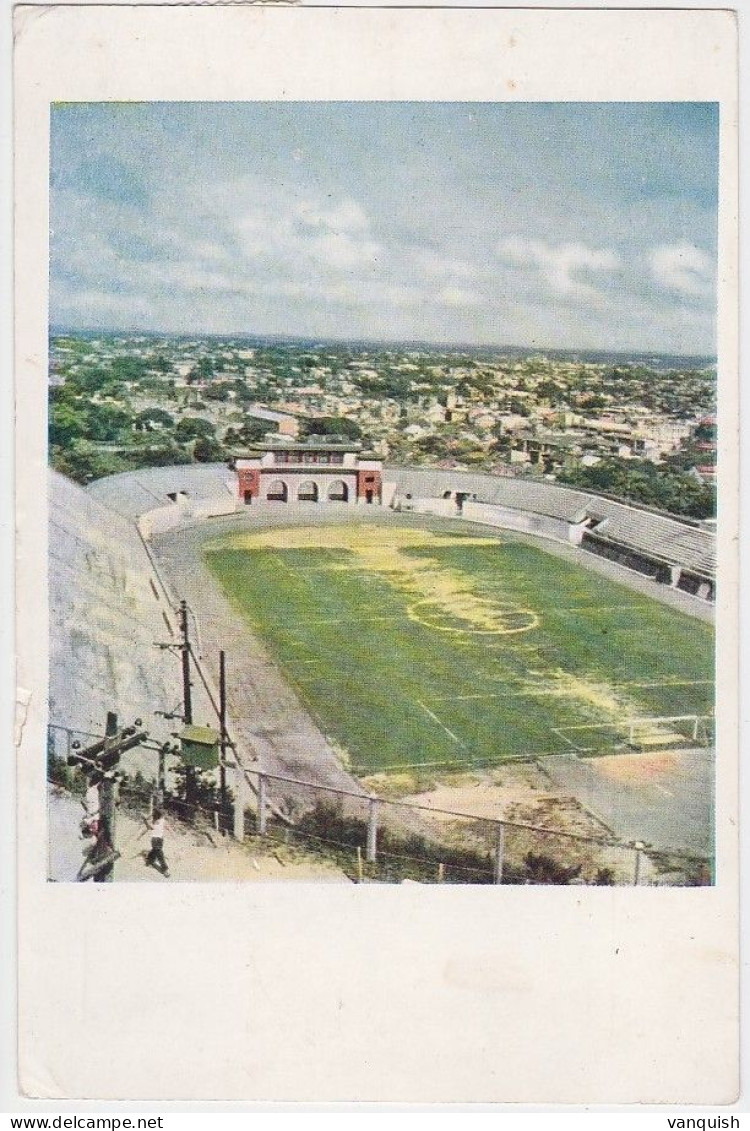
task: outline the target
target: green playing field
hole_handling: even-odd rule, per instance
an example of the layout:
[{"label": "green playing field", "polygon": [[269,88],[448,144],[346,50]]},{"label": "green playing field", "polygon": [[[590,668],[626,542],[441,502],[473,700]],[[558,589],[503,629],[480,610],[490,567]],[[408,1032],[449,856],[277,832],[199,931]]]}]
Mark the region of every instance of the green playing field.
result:
[{"label": "green playing field", "polygon": [[413,765],[487,765],[520,756],[622,747],[627,739],[643,746],[677,746],[693,734],[693,720],[649,722],[656,717],[712,715],[714,700],[713,628],[525,542],[384,525],[355,524],[267,530],[231,536],[206,548],[206,560],[232,602],[266,646],[301,699],[329,735],[348,751],[352,767],[361,773]]}]

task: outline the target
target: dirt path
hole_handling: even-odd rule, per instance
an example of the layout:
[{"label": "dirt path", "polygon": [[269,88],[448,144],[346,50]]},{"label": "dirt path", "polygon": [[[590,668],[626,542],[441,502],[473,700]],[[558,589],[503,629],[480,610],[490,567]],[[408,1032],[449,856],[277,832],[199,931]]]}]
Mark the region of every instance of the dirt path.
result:
[{"label": "dirt path", "polygon": [[[146,864],[146,856],[150,847],[149,835],[143,823],[133,813],[120,809],[117,820],[117,845],[121,855],[115,866],[115,882],[137,883],[208,882],[290,882],[345,883],[350,881],[333,863],[297,852],[291,854],[282,848],[277,852],[254,848],[252,843],[242,847],[230,838],[194,829],[174,819],[168,821],[165,851],[170,873],[168,879]],[[57,882],[73,882],[82,860],[84,843],[78,835],[82,809],[79,799],[54,787],[48,795],[50,838],[49,878]]]}]

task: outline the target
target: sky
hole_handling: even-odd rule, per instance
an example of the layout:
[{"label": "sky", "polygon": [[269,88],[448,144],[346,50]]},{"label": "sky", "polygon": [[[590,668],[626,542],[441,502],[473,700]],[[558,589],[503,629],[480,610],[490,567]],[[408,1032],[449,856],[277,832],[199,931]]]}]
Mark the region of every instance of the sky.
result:
[{"label": "sky", "polygon": [[711,355],[715,353],[718,108],[713,104],[672,103],[87,103],[53,105],[51,120],[50,323],[68,329],[101,329],[436,342]]}]

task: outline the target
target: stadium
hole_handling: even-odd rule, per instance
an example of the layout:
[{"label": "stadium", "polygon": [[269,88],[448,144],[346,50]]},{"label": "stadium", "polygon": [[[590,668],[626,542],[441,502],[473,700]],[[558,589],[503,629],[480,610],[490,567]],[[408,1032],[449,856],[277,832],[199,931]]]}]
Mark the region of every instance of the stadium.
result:
[{"label": "stadium", "polygon": [[[218,656],[226,660],[227,747],[221,769],[230,779],[233,839],[258,855],[270,844],[284,877],[435,882],[706,884],[712,878],[715,534],[711,527],[546,482],[440,470],[348,465],[344,452],[328,466],[271,466],[273,460],[156,468],[102,478],[85,489],[50,471],[50,752],[54,759],[101,734],[108,711],[124,720],[143,719],[152,744],[169,743],[180,711],[180,607],[185,601],[191,644],[194,721],[216,727]],[[138,782],[155,780],[155,754],[139,751]],[[247,874],[225,862],[223,878]],[[51,835],[65,823],[53,814]]]}]

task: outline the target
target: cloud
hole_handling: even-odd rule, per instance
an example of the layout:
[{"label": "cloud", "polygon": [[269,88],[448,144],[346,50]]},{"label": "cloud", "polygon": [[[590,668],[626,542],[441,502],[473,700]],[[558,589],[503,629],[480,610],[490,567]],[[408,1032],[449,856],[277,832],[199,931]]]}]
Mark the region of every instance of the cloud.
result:
[{"label": "cloud", "polygon": [[369,219],[361,206],[350,197],[334,201],[313,195],[287,190],[277,193],[271,205],[257,199],[252,201],[237,221],[235,229],[239,240],[238,250],[244,259],[272,262],[274,269],[295,277],[313,268],[322,268],[334,274],[344,274],[374,267],[384,252],[381,245],[372,235]]},{"label": "cloud", "polygon": [[477,265],[466,260],[445,254],[428,247],[408,247],[404,249],[411,262],[411,266],[415,273],[434,278],[457,280],[468,280],[477,276],[481,273]]},{"label": "cloud", "polygon": [[322,205],[319,200],[304,200],[294,210],[297,217],[303,222],[313,227],[320,227],[337,232],[348,231],[360,232],[369,230],[369,219],[360,205],[354,200],[350,198],[345,198],[333,205]]},{"label": "cloud", "polygon": [[710,293],[712,287],[713,265],[712,258],[696,246],[684,241],[676,244],[663,244],[653,248],[648,259],[653,277],[660,286],[668,290],[690,297],[699,297]]},{"label": "cloud", "polygon": [[454,286],[446,286],[439,291],[437,295],[437,300],[441,305],[460,308],[473,307],[477,307],[483,305],[483,301],[482,296],[475,291],[467,288]]},{"label": "cloud", "polygon": [[580,274],[612,272],[621,266],[621,258],[617,252],[608,248],[592,248],[578,242],[551,244],[541,240],[512,236],[503,240],[498,244],[497,253],[501,259],[510,264],[537,268],[550,288],[557,293],[573,297],[595,300],[601,297],[601,292]]},{"label": "cloud", "polygon": [[[696,117],[698,110],[668,108],[500,106],[465,107],[382,104],[196,107],[68,108],[53,113],[51,212],[51,311],[57,323],[258,331],[571,346],[614,346],[710,353],[714,339],[715,274],[711,233],[715,230],[715,123],[697,130],[704,143],[685,150],[683,116]],[[663,152],[670,153],[666,182],[662,176]]]}]

